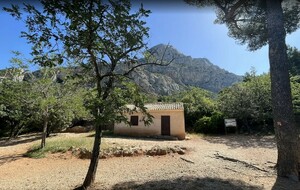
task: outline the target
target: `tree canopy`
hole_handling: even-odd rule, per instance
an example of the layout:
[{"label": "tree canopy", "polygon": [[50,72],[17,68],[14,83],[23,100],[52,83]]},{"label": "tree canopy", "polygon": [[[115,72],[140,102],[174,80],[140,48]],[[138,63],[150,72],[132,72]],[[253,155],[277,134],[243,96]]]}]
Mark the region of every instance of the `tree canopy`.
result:
[{"label": "tree canopy", "polygon": [[[267,15],[266,8],[267,10],[267,5],[265,0],[255,0],[251,1],[243,0],[235,0],[231,1],[225,0],[184,0],[190,4],[198,7],[213,6],[217,7],[216,12],[217,18],[214,23],[221,24],[225,24],[229,30],[228,35],[233,38],[237,40],[241,45],[247,45],[250,51],[254,51],[268,44],[268,36]],[[289,34],[297,30],[299,26],[300,18],[299,10],[300,6],[296,1],[284,0],[282,2],[284,18],[284,27],[287,34]]]},{"label": "tree canopy", "polygon": [[[89,169],[82,188],[88,188],[94,181],[99,158],[99,153],[101,141],[101,135],[102,127],[109,122],[127,120],[124,114],[127,109],[125,105],[128,98],[134,99],[133,102],[139,107],[145,115],[145,122],[151,121],[151,117],[146,111],[143,105],[143,99],[139,97],[138,88],[128,85],[130,74],[138,67],[149,64],[164,64],[163,59],[157,60],[153,60],[153,52],[149,52],[146,57],[146,61],[140,63],[139,59],[147,49],[147,45],[145,39],[149,36],[145,21],[142,19],[149,15],[150,11],[146,10],[142,6],[135,12],[131,11],[131,4],[129,0],[121,1],[112,0],[106,1],[97,0],[79,1],[69,1],[41,0],[41,10],[31,5],[25,4],[21,9],[17,5],[4,9],[19,20],[23,19],[27,26],[28,31],[22,32],[22,36],[26,38],[32,45],[33,62],[43,66],[52,66],[67,62],[78,63],[89,71],[91,75],[90,82],[94,87],[94,92],[91,92],[89,98],[89,107],[95,119],[95,127],[96,131],[92,157]],[[26,13],[22,16],[22,11]]]}]

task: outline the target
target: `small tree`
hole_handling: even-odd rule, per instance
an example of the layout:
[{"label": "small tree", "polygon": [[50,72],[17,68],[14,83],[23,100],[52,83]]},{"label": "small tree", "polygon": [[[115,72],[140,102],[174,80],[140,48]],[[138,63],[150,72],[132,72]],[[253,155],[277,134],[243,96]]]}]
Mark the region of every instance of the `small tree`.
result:
[{"label": "small tree", "polygon": [[32,101],[31,96],[32,94],[30,90],[30,84],[26,82],[18,82],[7,79],[0,82],[0,116],[2,123],[2,129],[3,131],[5,126],[9,128],[10,133],[9,134],[9,139],[17,137],[22,130],[26,127],[31,120],[32,110]]},{"label": "small tree", "polygon": [[[157,60],[153,60],[154,56],[151,56],[154,52],[150,52],[150,56],[146,57],[151,59],[151,63],[146,60],[143,62],[139,62],[139,57],[146,49],[145,37],[148,37],[148,29],[142,19],[148,16],[151,11],[145,10],[142,5],[139,10],[134,12],[130,11],[131,5],[129,0],[122,1],[110,0],[105,2],[100,0],[74,1],[57,1],[53,0],[47,1],[42,0],[41,3],[43,11],[40,11],[33,6],[25,4],[24,10],[27,14],[24,20],[28,27],[28,31],[22,34],[33,46],[34,61],[39,64],[51,65],[55,63],[61,63],[63,57],[59,50],[59,45],[63,45],[63,49],[65,50],[68,60],[79,63],[86,68],[93,71],[92,76],[92,80],[95,85],[95,91],[90,93],[90,107],[95,119],[95,129],[96,131],[91,161],[86,177],[82,186],[83,189],[88,188],[94,181],[98,164],[101,140],[102,128],[105,124],[126,119],[123,115],[126,110],[124,99],[134,99],[134,103],[146,114],[145,121],[150,121],[150,115],[146,113],[143,103],[136,88],[128,87],[126,82],[131,73],[137,68],[147,64],[163,64],[164,54]],[[13,6],[5,9],[18,19],[22,19],[22,15],[18,6]],[[56,53],[52,60],[47,61],[47,52]],[[173,61],[170,58],[168,62]]]},{"label": "small tree", "polygon": [[23,81],[24,76],[27,71],[27,65],[23,64],[24,59],[20,59],[21,53],[19,52],[12,52],[16,56],[10,60],[12,66],[2,72],[0,84],[0,117],[3,123],[10,128],[9,140],[12,138],[17,137],[22,130],[31,122],[31,117],[33,113],[32,98],[32,93],[30,89],[30,85],[27,81]]},{"label": "small tree", "polygon": [[253,121],[255,124],[259,124],[264,127],[272,119],[271,96],[270,78],[268,74],[264,74],[260,76],[256,76],[255,72],[251,71],[250,73],[246,73],[245,77],[243,82],[238,83],[221,91],[218,96],[218,106],[221,111],[228,117],[233,117],[238,119],[243,122],[243,124],[250,133],[251,127],[249,121]]},{"label": "small tree", "polygon": [[44,67],[39,70],[39,76],[33,76],[28,80],[31,85],[30,88],[31,92],[33,95],[34,99],[33,103],[35,112],[34,111],[33,117],[42,124],[42,135],[41,148],[44,148],[46,144],[46,137],[50,135],[51,130],[58,129],[62,129],[68,127],[71,123],[74,118],[79,117],[88,117],[88,113],[83,104],[84,89],[80,88],[77,88],[77,86],[74,82],[75,79],[70,78],[65,80],[61,83],[57,82],[57,76],[59,71],[60,73],[60,68],[52,68]]}]

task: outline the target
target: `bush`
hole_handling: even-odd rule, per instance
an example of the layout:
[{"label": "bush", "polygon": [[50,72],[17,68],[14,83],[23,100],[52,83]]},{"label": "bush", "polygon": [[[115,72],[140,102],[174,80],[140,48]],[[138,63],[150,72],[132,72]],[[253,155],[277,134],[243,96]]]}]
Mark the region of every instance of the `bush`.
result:
[{"label": "bush", "polygon": [[199,133],[210,134],[219,134],[224,133],[224,118],[222,113],[218,112],[213,112],[212,116],[210,117],[205,116],[199,119],[195,124],[194,129],[195,127],[195,132]]},{"label": "bush", "polygon": [[213,112],[212,116],[211,117],[211,123],[212,133],[224,134],[225,132],[224,119],[224,115],[220,112]]},{"label": "bush", "polygon": [[205,117],[203,117],[196,121],[195,125],[194,129],[195,127],[195,132],[200,133],[209,133],[210,129],[211,121],[211,117],[203,116]]}]

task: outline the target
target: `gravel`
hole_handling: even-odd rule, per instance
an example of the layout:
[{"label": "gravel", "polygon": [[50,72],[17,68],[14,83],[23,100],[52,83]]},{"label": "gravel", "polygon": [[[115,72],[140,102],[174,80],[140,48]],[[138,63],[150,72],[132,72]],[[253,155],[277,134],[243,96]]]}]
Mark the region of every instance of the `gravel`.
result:
[{"label": "gravel", "polygon": [[[187,189],[270,189],[300,189],[300,183],[288,181],[284,179],[276,178],[276,172],[273,167],[275,165],[277,156],[276,146],[273,136],[249,136],[239,135],[217,136],[201,137],[194,135],[190,135],[191,140],[178,141],[151,139],[111,138],[102,138],[106,142],[124,146],[140,146],[146,149],[157,145],[163,147],[172,147],[177,146],[186,148],[186,154],[182,155],[176,154],[170,154],[163,156],[151,156],[147,155],[131,157],[117,157],[100,160],[94,187],[92,189]],[[89,164],[89,160],[76,158],[70,153],[49,155],[45,158],[39,159],[33,159],[22,157],[22,155],[34,141],[22,141],[27,143],[19,144],[5,145],[0,140],[0,176],[0,189],[73,189],[78,186],[83,182]],[[232,160],[221,159],[223,158],[232,158]],[[248,167],[252,165],[256,167]]]}]

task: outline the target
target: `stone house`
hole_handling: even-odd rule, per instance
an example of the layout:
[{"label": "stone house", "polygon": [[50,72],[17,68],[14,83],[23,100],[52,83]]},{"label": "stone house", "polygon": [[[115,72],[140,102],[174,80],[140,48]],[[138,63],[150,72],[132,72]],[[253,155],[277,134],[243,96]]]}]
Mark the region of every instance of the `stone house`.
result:
[{"label": "stone house", "polygon": [[[114,132],[115,134],[135,136],[172,136],[176,137],[181,140],[185,139],[185,129],[184,110],[183,103],[167,103],[157,102],[159,103],[145,104],[148,112],[154,117],[153,122],[149,126],[145,126],[143,120],[142,122],[143,114],[137,111],[132,113],[127,113],[128,119],[132,125],[130,127],[124,123],[116,123],[114,127]],[[127,105],[128,108],[133,109],[135,105]]]}]

